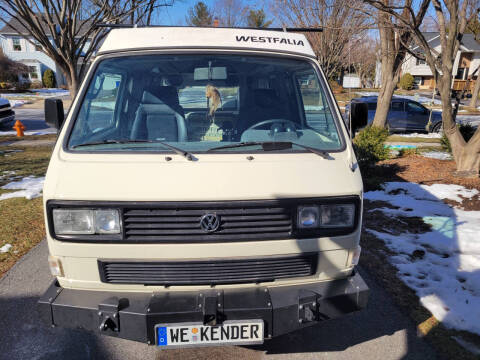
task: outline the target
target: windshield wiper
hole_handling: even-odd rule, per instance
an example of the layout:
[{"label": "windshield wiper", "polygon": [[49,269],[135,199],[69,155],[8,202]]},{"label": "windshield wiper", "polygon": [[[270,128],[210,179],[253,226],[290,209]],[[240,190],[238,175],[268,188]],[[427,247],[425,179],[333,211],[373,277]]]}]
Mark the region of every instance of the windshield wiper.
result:
[{"label": "windshield wiper", "polygon": [[159,144],[165,147],[186,158],[187,160],[192,161],[194,160],[194,156],[189,152],[171,145],[165,142],[156,140],[128,139],[106,139],[100,141],[84,143],[73,146],[72,148],[95,145],[112,144],[119,144],[142,143],[152,143]]},{"label": "windshield wiper", "polygon": [[311,147],[296,143],[287,141],[275,142],[276,141],[270,142],[265,141],[263,142],[256,142],[250,141],[252,142],[243,142],[232,144],[211,148],[206,152],[224,149],[253,146],[260,145],[264,151],[269,151],[289,149],[294,145],[302,148],[318,155],[326,159],[332,159],[328,152],[321,150],[316,149]]}]

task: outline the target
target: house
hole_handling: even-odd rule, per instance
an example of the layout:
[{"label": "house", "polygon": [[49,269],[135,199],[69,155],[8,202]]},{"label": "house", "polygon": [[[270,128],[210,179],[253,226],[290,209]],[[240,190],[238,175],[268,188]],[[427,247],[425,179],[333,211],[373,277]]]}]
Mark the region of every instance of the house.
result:
[{"label": "house", "polygon": [[[42,81],[42,76],[47,69],[51,69],[55,74],[57,86],[68,85],[61,70],[56,64],[53,59],[42,51],[42,47],[37,41],[30,37],[27,30],[16,20],[12,19],[0,29],[0,42],[3,53],[11,59],[27,65],[29,70],[28,73],[21,75],[20,81]],[[15,29],[25,29],[20,33]],[[87,41],[86,48],[90,45]],[[49,41],[53,43],[51,36]]]},{"label": "house", "polygon": [[[455,59],[453,71],[455,82],[461,82],[467,79],[476,69],[480,64],[480,43],[477,42],[473,34],[464,34],[460,47]],[[414,76],[415,82],[419,89],[433,89],[435,85],[431,70],[424,60],[418,59],[411,55],[407,55],[406,59],[402,67],[402,73],[409,73]],[[423,34],[430,46],[440,53],[441,51],[440,37],[438,32],[428,32]],[[419,51],[419,47],[414,47],[412,51]],[[477,78],[476,74],[473,79]]]}]

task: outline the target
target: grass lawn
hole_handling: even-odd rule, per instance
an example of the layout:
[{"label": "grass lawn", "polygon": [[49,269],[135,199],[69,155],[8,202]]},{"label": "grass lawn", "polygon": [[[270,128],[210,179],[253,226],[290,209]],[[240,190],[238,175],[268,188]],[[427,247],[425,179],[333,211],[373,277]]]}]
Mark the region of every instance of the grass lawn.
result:
[{"label": "grass lawn", "polygon": [[[11,249],[5,253],[0,253],[0,277],[20,258],[45,237],[45,229],[44,225],[42,197],[29,200],[22,198],[13,198],[4,200],[0,200],[0,248],[6,244],[12,244]],[[44,147],[30,146],[28,147],[4,146],[0,148],[0,187],[12,181],[18,180],[27,176],[44,176],[47,168],[52,149],[51,147]],[[0,194],[12,191],[8,190],[0,189]],[[40,136],[37,138],[46,138],[46,136]],[[28,138],[33,140],[33,136]]]},{"label": "grass lawn", "polygon": [[31,135],[25,136],[20,138],[15,135],[1,135],[1,132],[0,135],[0,145],[1,147],[1,143],[8,142],[16,141],[29,140],[55,140],[57,136],[56,134],[40,135]]}]

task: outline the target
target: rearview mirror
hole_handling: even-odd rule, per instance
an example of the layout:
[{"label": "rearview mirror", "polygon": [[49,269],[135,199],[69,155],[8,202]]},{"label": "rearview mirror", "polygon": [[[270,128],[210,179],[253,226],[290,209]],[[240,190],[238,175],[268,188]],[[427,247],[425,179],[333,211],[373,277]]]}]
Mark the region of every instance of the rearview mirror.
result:
[{"label": "rearview mirror", "polygon": [[368,107],[366,103],[362,102],[350,102],[351,120],[351,124],[352,137],[355,133],[358,129],[365,127],[368,123]]},{"label": "rearview mirror", "polygon": [[64,121],[64,114],[63,103],[61,99],[45,99],[44,107],[45,115],[45,122],[50,126],[57,129],[60,129]]},{"label": "rearview mirror", "polygon": [[194,71],[194,80],[226,80],[227,78],[227,71],[226,67],[212,67],[208,68],[207,67],[203,68],[195,68]]}]

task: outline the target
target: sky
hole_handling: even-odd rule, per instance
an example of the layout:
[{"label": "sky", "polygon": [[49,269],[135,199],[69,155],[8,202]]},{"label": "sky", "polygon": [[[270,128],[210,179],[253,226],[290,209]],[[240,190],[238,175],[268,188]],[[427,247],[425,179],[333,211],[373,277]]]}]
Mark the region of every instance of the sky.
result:
[{"label": "sky", "polygon": [[[174,0],[173,6],[162,8],[158,18],[159,25],[185,25],[185,18],[188,12],[188,9],[194,6],[194,4],[199,0]],[[253,8],[261,8],[263,1],[247,0],[249,1],[244,1],[245,5],[249,6]],[[209,8],[213,8],[215,0],[202,0]],[[268,19],[272,19],[268,15],[268,7],[262,6],[267,14]]]}]

